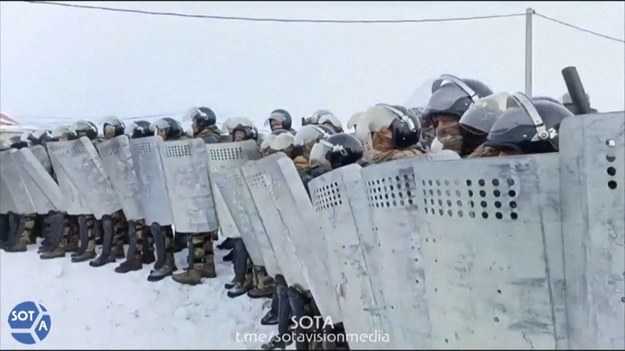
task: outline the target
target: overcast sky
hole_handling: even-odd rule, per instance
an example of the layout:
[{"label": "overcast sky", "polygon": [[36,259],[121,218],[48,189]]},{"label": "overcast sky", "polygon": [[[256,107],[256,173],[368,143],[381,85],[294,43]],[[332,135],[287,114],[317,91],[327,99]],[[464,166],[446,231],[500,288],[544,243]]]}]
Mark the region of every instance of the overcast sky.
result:
[{"label": "overcast sky", "polygon": [[[296,120],[322,108],[329,109],[345,122],[353,114],[379,102],[400,104],[423,105],[427,102],[428,81],[443,73],[482,80],[495,91],[515,92],[524,90],[524,59],[525,17],[517,17],[471,21],[403,24],[325,24],[248,22],[141,15],[16,2],[1,2],[0,7],[1,44],[0,51],[0,109],[9,115],[41,123],[37,116],[97,119],[107,115],[126,117],[162,114],[180,114],[195,104],[213,108],[221,120],[231,116],[247,116],[260,125],[274,108],[286,108]],[[625,7],[623,2],[486,2],[482,3],[428,2],[341,3],[309,2],[295,3],[77,2],[83,4],[125,8],[213,15],[290,18],[354,19],[414,19],[521,13],[529,6],[548,16],[621,39],[625,36]],[[534,95],[549,95],[559,99],[566,90],[560,70],[567,65],[576,65],[593,105],[601,111],[624,109],[625,45],[534,17]]]}]

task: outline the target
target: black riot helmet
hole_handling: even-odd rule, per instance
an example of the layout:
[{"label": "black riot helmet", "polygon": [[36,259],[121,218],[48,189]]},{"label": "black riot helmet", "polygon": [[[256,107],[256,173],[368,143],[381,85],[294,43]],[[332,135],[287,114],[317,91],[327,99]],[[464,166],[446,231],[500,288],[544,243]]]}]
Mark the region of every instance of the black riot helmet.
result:
[{"label": "black riot helmet", "polygon": [[436,116],[441,115],[447,115],[455,117],[459,120],[473,102],[480,98],[490,95],[493,93],[489,87],[480,81],[472,79],[461,79],[452,75],[444,74],[432,83],[432,95],[429,100],[424,114],[429,118],[433,118],[433,123],[436,127]]},{"label": "black riot helmet", "polygon": [[282,123],[282,129],[290,130],[292,126],[292,120],[291,116],[286,110],[282,109],[277,109],[273,111],[272,112],[270,116],[269,116],[265,122],[265,126],[270,126],[271,129],[274,130],[274,126],[271,126],[271,122],[272,120],[279,121]]},{"label": "black riot helmet", "polygon": [[84,120],[79,120],[74,123],[70,128],[75,131],[78,138],[85,136],[90,140],[94,140],[98,135],[98,131],[97,127],[94,123]]},{"label": "black riot helmet", "polygon": [[10,148],[15,149],[19,149],[30,146],[30,142],[28,140],[24,140],[23,136],[16,136],[18,135],[14,136],[9,139],[10,143]]},{"label": "black riot helmet", "polygon": [[324,160],[328,162],[333,170],[334,169],[355,163],[362,159],[364,152],[362,144],[357,138],[352,135],[344,133],[337,133],[339,134],[330,135],[318,141],[313,147],[310,154],[311,163],[317,161]]},{"label": "black riot helmet", "polygon": [[179,122],[172,118],[168,117],[164,117],[155,122],[154,125],[156,133],[162,137],[160,131],[164,131],[164,136],[165,134],[164,140],[176,140],[180,138],[183,134],[183,129]]},{"label": "black riot helmet", "polygon": [[203,130],[210,127],[215,126],[217,119],[216,115],[210,108],[206,107],[200,107],[192,109],[191,113],[191,117],[193,128],[195,134],[199,133]]},{"label": "black riot helmet", "polygon": [[511,149],[524,154],[535,154],[559,151],[559,130],[562,119],[574,115],[562,105],[545,99],[531,99],[522,93],[515,93],[508,101],[508,107],[505,111],[494,123],[488,135],[486,145],[500,150],[505,149]]},{"label": "black riot helmet", "polygon": [[[119,136],[124,134],[125,130],[125,124],[119,118],[111,116],[106,118],[103,124],[103,133],[105,137],[106,138],[110,138]],[[114,132],[111,134],[107,133],[107,127],[114,128]],[[107,136],[107,134],[111,136]]]},{"label": "black riot helmet", "polygon": [[132,121],[131,129],[132,135],[131,133],[131,138],[134,139],[145,137],[153,136],[154,134],[154,129],[150,122],[143,120]]},{"label": "black riot helmet", "polygon": [[415,145],[420,141],[421,125],[418,117],[414,113],[413,111],[402,106],[397,106],[385,104],[379,104],[375,106],[380,107],[387,111],[386,115],[386,123],[392,134],[392,141],[395,148],[404,149]]}]

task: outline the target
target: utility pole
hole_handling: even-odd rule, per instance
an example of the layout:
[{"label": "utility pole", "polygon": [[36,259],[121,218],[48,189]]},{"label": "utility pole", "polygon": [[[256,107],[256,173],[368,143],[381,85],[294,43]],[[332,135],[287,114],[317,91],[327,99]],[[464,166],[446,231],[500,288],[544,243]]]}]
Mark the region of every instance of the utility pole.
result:
[{"label": "utility pole", "polygon": [[535,12],[532,8],[526,8],[526,20],[525,55],[525,93],[528,97],[532,98],[532,50],[533,20],[533,16]]}]

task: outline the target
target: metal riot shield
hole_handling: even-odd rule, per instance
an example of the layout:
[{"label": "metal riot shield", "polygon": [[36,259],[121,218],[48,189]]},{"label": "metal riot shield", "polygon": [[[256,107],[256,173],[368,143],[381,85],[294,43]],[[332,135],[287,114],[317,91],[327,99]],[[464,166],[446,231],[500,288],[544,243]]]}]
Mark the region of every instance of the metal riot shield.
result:
[{"label": "metal riot shield", "polygon": [[131,220],[139,220],[144,218],[139,194],[140,190],[139,182],[136,174],[130,148],[130,143],[129,138],[125,135],[121,135],[96,145],[99,152],[102,163],[115,192],[119,199],[126,219]]},{"label": "metal riot shield", "polygon": [[9,150],[4,151],[0,151],[0,214],[6,214],[9,212],[18,213],[16,202],[13,197],[17,192],[13,189],[11,185],[12,181],[8,167],[14,163],[10,159],[11,155]]},{"label": "metal riot shield", "polygon": [[71,162],[71,154],[70,141],[61,141],[57,142],[47,142],[46,146],[50,157],[51,164],[59,186],[63,196],[63,209],[70,215],[84,215],[93,213],[86,200],[80,193],[80,189],[73,181],[62,165],[64,163]]},{"label": "metal riot shield", "polygon": [[173,217],[173,223],[179,233],[204,233],[218,229],[218,224],[214,201],[210,183],[207,165],[206,147],[202,139],[192,139],[163,142],[159,144],[161,155]]},{"label": "metal riot shield", "polygon": [[[240,202],[240,206],[243,208],[251,226],[255,240],[260,250],[265,269],[270,276],[274,276],[280,273],[278,262],[276,258],[276,254],[264,226],[244,175],[240,168],[233,171],[236,181],[239,186],[237,189],[237,193],[240,197],[236,200]],[[247,233],[242,232],[244,241]]]},{"label": "metal riot shield", "polygon": [[[52,178],[50,174],[32,152],[32,148],[23,148],[13,154],[15,160],[19,166],[19,171],[26,188],[32,201],[36,213],[41,214],[46,214],[52,211],[64,211],[64,202],[62,193],[57,183]],[[47,153],[44,148],[45,155],[47,159]]]},{"label": "metal riot shield", "polygon": [[257,161],[251,161],[243,165],[241,169],[248,186],[260,219],[261,219],[271,246],[273,249],[280,273],[285,277],[287,283],[301,287],[304,290],[310,290],[308,281],[289,235],[288,231],[280,216],[269,189],[271,180],[267,174],[267,166],[276,164],[277,159],[287,157],[282,153],[278,153],[263,158]]},{"label": "metal riot shield", "polygon": [[161,158],[161,153],[159,145],[164,142],[160,136],[154,136],[152,137],[146,137],[130,140],[129,144],[134,167],[139,185],[138,194],[138,199],[147,225],[154,223],[164,226],[173,224],[171,205],[168,194],[164,170]]},{"label": "metal riot shield", "polygon": [[625,139],[624,112],[571,117],[564,120],[560,130],[561,200],[564,249],[569,345],[570,349],[625,349],[625,286],[624,282],[625,242],[625,225],[624,221],[625,205]]},{"label": "metal riot shield", "polygon": [[290,239],[294,246],[295,250],[310,284],[310,288],[321,313],[325,317],[329,317],[334,321],[342,321],[343,317],[340,312],[338,301],[337,292],[334,287],[331,270],[336,268],[329,263],[327,246],[324,237],[321,233],[321,226],[310,201],[308,194],[292,160],[286,157],[276,159],[276,163],[269,163],[264,166],[269,182],[268,189],[273,199],[282,221],[287,228]]},{"label": "metal riot shield", "polygon": [[420,243],[420,238],[415,219],[418,209],[414,169],[413,166],[415,158],[391,161],[363,168],[361,174],[366,190],[372,229],[371,233],[364,232],[361,239],[365,248],[365,258],[370,265],[378,268],[369,272],[373,287],[383,331],[388,332],[390,339],[389,348],[430,348],[430,323],[425,294],[424,268]]},{"label": "metal riot shield", "polygon": [[[363,182],[360,174],[361,166],[353,164],[339,168],[314,179],[308,185],[313,207],[321,226],[320,234],[324,236],[328,249],[331,272],[338,274],[333,277],[346,332],[361,335],[383,331],[378,312],[378,308],[373,291],[373,285],[369,273],[371,263],[366,261],[364,248],[359,237],[359,232],[371,231],[367,198]],[[357,342],[350,342],[350,348],[383,348],[385,344],[376,345],[371,343],[362,344]]]},{"label": "metal riot shield", "polygon": [[[121,204],[103,168],[101,159],[91,141],[87,137],[82,137],[76,140],[48,143],[48,148],[51,159],[56,157],[57,165],[53,160],[53,166],[58,179],[60,173],[63,173],[60,177],[69,181],[87,206],[84,208],[79,208],[77,214],[93,214],[98,220],[105,215],[109,215],[121,209]],[[59,178],[59,183],[62,189],[61,181]],[[91,211],[87,213],[84,213],[87,209]],[[62,169],[57,172],[57,167]]]},{"label": "metal riot shield", "polygon": [[5,181],[8,188],[8,191],[15,205],[13,210],[18,214],[24,214],[24,215],[36,213],[34,205],[21,175],[21,167],[15,156],[17,149],[12,149],[1,152],[3,156],[0,160],[1,165],[0,170],[0,175]]},{"label": "metal riot shield", "polygon": [[239,167],[249,160],[257,160],[260,156],[255,140],[247,140],[240,142],[233,142],[206,144],[208,159],[208,164],[212,188],[215,199],[216,210],[220,228],[223,235],[227,237],[237,238],[242,236],[240,231],[226,203],[232,201],[231,199],[225,200],[224,191],[233,196],[233,191],[229,191],[223,187],[233,186],[233,183],[221,182],[221,186],[216,186],[219,179],[224,177],[225,171]]},{"label": "metal riot shield", "polygon": [[46,171],[46,172],[51,173],[52,168],[50,160],[50,158],[46,149],[43,145],[33,145],[28,148],[34,156],[40,163]]},{"label": "metal riot shield", "polygon": [[[214,188],[222,189],[221,193],[229,214],[232,214],[232,218],[237,230],[240,234],[252,261],[256,265],[264,265],[264,262],[261,250],[245,208],[242,203],[242,196],[239,194],[245,189],[242,189],[243,186],[248,187],[237,173],[238,168],[219,172],[219,176],[212,178]],[[220,225],[223,231],[222,217],[219,217]],[[220,214],[218,205],[217,207],[218,217]]]},{"label": "metal riot shield", "polygon": [[425,285],[432,335],[430,348],[533,348],[546,349],[567,348],[562,241],[560,214],[558,154],[536,155],[415,163],[418,213],[413,217],[418,226],[423,256],[418,258],[425,266]]}]

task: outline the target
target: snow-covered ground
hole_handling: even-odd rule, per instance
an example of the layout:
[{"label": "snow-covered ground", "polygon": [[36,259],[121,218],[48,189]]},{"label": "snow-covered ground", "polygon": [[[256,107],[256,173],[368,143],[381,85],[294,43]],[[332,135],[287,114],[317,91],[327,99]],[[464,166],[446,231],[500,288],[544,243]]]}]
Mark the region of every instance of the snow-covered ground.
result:
[{"label": "snow-covered ground", "polygon": [[[214,250],[218,276],[214,279],[203,279],[202,284],[194,286],[179,285],[169,277],[154,283],[146,281],[152,265],[144,265],[143,270],[122,274],[114,273],[114,269],[122,260],[97,268],[90,267],[87,262],[73,264],[68,253],[64,259],[40,260],[37,253],[38,244],[29,246],[29,251],[22,253],[0,252],[0,349],[241,349],[257,349],[277,330],[277,326],[260,326],[260,320],[269,308],[270,299],[251,299],[244,295],[233,299],[227,296],[223,285],[233,277],[232,263],[221,260],[228,251]],[[10,312],[17,304],[29,300],[43,305],[49,311],[51,318],[50,332],[44,340],[34,345],[19,344],[11,335],[8,321]],[[185,250],[176,254],[177,265],[180,270],[185,267],[186,254]]]}]

